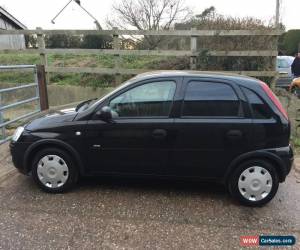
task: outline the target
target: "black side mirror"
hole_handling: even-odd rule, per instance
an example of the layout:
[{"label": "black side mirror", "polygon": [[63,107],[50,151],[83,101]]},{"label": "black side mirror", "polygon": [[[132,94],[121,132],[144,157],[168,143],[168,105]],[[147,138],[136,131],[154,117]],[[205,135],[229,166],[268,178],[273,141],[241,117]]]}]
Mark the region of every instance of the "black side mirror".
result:
[{"label": "black side mirror", "polygon": [[110,107],[106,106],[105,106],[101,108],[101,110],[96,112],[97,117],[102,120],[108,122],[112,121],[112,112]]}]

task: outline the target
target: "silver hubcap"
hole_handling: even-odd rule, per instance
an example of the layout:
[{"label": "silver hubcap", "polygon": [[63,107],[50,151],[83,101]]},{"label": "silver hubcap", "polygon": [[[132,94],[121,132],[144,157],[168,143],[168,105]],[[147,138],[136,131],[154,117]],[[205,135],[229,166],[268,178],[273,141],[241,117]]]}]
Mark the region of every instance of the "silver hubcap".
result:
[{"label": "silver hubcap", "polygon": [[55,188],[63,186],[66,182],[68,178],[69,174],[69,169],[67,165],[64,160],[60,157],[56,155],[47,155],[40,159],[38,163],[37,172],[38,178],[41,182],[43,184],[47,187],[50,188]]},{"label": "silver hubcap", "polygon": [[238,186],[239,190],[243,197],[250,201],[258,201],[263,199],[268,196],[271,191],[272,187],[272,178],[269,172],[269,171],[262,167],[256,166],[252,166],[254,167],[250,167],[243,171],[239,178]]}]

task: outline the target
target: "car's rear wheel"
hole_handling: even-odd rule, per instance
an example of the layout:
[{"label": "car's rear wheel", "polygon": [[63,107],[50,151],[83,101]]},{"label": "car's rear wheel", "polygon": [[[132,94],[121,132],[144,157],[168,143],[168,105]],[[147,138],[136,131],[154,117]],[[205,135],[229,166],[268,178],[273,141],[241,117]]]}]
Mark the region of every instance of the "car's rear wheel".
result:
[{"label": "car's rear wheel", "polygon": [[56,193],[63,192],[69,189],[74,186],[78,179],[78,172],[77,168],[72,159],[68,153],[60,149],[54,148],[47,148],[40,151],[36,154],[32,163],[32,174],[33,178],[40,188],[48,192]]},{"label": "car's rear wheel", "polygon": [[261,206],[269,202],[275,195],[278,189],[279,183],[278,173],[274,167],[270,162],[263,160],[258,159],[256,160],[252,160],[242,163],[233,173],[230,179],[229,184],[229,189],[233,197],[237,199],[241,203],[245,205],[252,206]]}]

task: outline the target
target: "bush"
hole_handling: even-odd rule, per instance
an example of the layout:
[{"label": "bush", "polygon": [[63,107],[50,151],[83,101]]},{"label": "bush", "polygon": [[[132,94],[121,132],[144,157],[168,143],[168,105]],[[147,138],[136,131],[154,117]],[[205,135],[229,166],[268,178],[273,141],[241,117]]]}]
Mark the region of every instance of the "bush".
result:
[{"label": "bush", "polygon": [[279,48],[280,48],[282,54],[285,54],[294,56],[300,49],[300,30],[289,30],[289,31],[283,34],[280,40],[280,44]]}]

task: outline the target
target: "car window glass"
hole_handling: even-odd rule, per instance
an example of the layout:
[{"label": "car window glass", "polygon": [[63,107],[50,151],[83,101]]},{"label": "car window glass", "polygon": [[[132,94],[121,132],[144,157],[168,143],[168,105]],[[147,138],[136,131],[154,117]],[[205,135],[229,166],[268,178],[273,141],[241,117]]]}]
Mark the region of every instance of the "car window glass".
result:
[{"label": "car window glass", "polygon": [[278,67],[279,68],[288,68],[291,66],[289,64],[286,60],[282,59],[277,59]]},{"label": "car window glass", "polygon": [[231,86],[226,84],[209,82],[204,82],[192,81],[188,83],[188,84],[184,100],[182,115],[185,116],[197,116],[220,117],[234,117],[239,116],[240,112],[240,102]]},{"label": "car window glass", "polygon": [[281,59],[277,59],[277,66],[278,68],[282,68],[281,60],[282,61]]},{"label": "car window glass", "polygon": [[254,120],[255,119],[267,119],[271,118],[272,114],[270,109],[269,107],[256,93],[249,89],[242,87],[243,91],[247,97],[248,100],[252,110]]},{"label": "car window glass", "polygon": [[159,81],[161,82],[156,82],[144,84],[129,90],[123,93],[112,100],[109,105],[112,110],[114,117],[140,117],[163,116],[169,116],[176,87],[176,83],[172,81]]},{"label": "car window glass", "polygon": [[290,66],[288,62],[289,61],[283,60],[281,62],[282,68],[289,68]]}]

